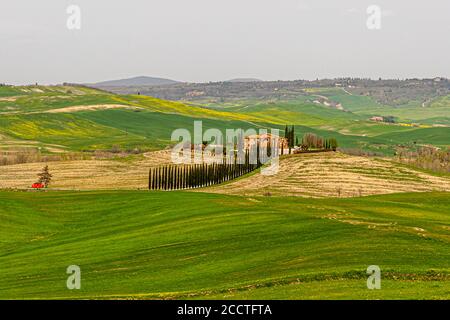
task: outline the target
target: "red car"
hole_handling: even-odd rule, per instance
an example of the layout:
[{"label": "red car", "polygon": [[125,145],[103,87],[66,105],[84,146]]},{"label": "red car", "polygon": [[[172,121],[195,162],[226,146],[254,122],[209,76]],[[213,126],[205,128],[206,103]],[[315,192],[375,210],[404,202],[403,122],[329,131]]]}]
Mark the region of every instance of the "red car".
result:
[{"label": "red car", "polygon": [[33,185],[32,183],[32,188],[36,189],[40,189],[46,187],[41,183],[34,183]]}]

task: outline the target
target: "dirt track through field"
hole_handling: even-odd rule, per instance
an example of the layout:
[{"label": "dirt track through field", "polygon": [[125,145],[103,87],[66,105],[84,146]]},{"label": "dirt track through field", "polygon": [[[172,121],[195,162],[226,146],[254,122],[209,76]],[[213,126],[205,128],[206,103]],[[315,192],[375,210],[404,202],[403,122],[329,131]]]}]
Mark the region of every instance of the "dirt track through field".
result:
[{"label": "dirt track through field", "polygon": [[403,167],[393,162],[364,157],[350,156],[338,153],[322,153],[318,154],[304,154],[288,156],[280,161],[280,170],[275,176],[264,176],[259,173],[224,185],[201,189],[200,191],[229,194],[254,196],[261,195],[276,195],[314,197],[348,197],[401,192],[450,191],[450,178],[440,177]]},{"label": "dirt track through field", "polygon": [[116,104],[101,104],[99,105],[85,105],[73,106],[55,109],[47,110],[46,109],[45,113],[70,113],[84,111],[106,110],[111,109],[143,109],[141,108],[131,106]]}]

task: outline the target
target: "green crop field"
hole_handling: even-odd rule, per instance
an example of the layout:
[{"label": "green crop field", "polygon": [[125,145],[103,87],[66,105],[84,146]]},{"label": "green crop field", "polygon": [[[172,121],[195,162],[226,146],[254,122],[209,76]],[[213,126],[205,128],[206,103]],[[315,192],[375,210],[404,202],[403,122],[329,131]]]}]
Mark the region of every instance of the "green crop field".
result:
[{"label": "green crop field", "polygon": [[[299,140],[307,132],[326,138],[336,138],[340,147],[371,151],[384,156],[393,155],[400,146],[414,150],[423,145],[434,145],[443,149],[450,145],[450,128],[444,126],[449,120],[447,96],[429,102],[426,109],[413,103],[399,107],[384,106],[367,96],[356,96],[338,88],[307,89],[301,97],[288,100],[246,100],[222,103],[212,102],[203,104],[168,101],[140,95],[119,95],[79,86],[34,86],[16,87],[0,86],[0,147],[5,158],[26,148],[37,148],[44,154],[61,153],[84,155],[71,161],[64,157],[49,163],[55,184],[46,192],[0,190],[0,299],[109,298],[158,299],[440,299],[450,298],[450,196],[444,180],[439,180],[445,173],[414,171],[414,185],[402,191],[434,191],[427,193],[411,193],[345,198],[310,199],[285,196],[289,185],[293,195],[297,187],[322,176],[320,192],[351,194],[357,186],[366,190],[369,183],[376,183],[373,193],[399,192],[394,185],[396,165],[388,159],[383,160],[390,166],[389,177],[380,162],[368,158],[333,155],[322,159],[312,157],[295,165],[280,161],[284,172],[279,176],[278,193],[267,195],[269,188],[253,193],[236,188],[235,192],[212,194],[213,188],[196,192],[94,191],[103,188],[145,186],[149,167],[168,163],[172,132],[180,127],[193,133],[194,121],[201,119],[204,133],[207,129],[283,129],[292,125]],[[1,171],[5,188],[23,188],[29,184],[43,165],[36,156],[26,163],[2,164]],[[71,265],[80,265],[82,273],[82,290],[68,290],[66,268]],[[382,290],[368,290],[366,268],[376,264],[382,269]],[[85,152],[116,150],[126,151],[125,156],[110,159],[84,158]],[[379,115],[395,115],[398,124],[370,122],[370,116]],[[256,173],[251,182],[242,180],[258,187],[265,185]],[[328,106],[323,101],[342,103],[344,110]],[[88,190],[92,191],[57,191],[57,188]],[[407,124],[420,119],[421,126]],[[318,171],[307,175],[308,170]]]},{"label": "green crop field", "polygon": [[379,138],[387,140],[390,142],[412,144],[431,144],[444,147],[444,148],[449,145],[450,127],[437,127],[435,128],[429,128],[417,129],[406,132],[396,132],[380,135]]},{"label": "green crop field", "polygon": [[[371,114],[379,114],[373,110],[383,110],[384,114],[399,116],[400,111],[404,113],[404,120],[408,122],[408,111],[418,117],[424,116],[423,122],[428,125],[436,123],[446,124],[448,120],[448,97],[439,98],[432,102],[429,107],[418,111],[411,107],[394,108],[377,104],[369,97],[351,95],[343,90],[336,88],[310,89],[306,95],[293,100],[267,101],[250,100],[246,101],[237,101],[231,105],[209,104],[205,106],[164,100],[138,95],[118,95],[90,88],[74,86],[36,86],[16,87],[0,86],[0,135],[17,142],[31,142],[49,152],[56,147],[61,150],[72,151],[79,151],[109,149],[116,147],[126,150],[138,149],[144,151],[161,149],[171,144],[170,137],[174,129],[185,128],[192,131],[194,120],[202,120],[205,130],[210,128],[227,129],[271,128],[283,130],[286,124],[296,126],[297,137],[301,138],[304,133],[312,132],[327,138],[333,137],[337,138],[341,147],[362,149],[388,155],[393,155],[398,145],[411,145],[432,144],[442,147],[450,144],[450,136],[446,127],[438,128],[417,128],[393,124],[375,123],[368,120]],[[312,102],[319,97],[325,98],[331,101],[341,102],[347,112]],[[428,110],[436,111],[436,117],[432,118]]]},{"label": "green crop field", "polygon": [[[446,193],[399,194],[343,199],[313,199],[266,197],[244,197],[185,192],[98,192],[13,192],[1,191],[0,196],[0,299],[97,298],[196,298],[333,299],[450,299],[450,195]],[[366,267],[377,264],[381,269],[381,290],[368,290],[366,286]],[[81,290],[66,289],[66,267],[77,264],[81,269]]]}]

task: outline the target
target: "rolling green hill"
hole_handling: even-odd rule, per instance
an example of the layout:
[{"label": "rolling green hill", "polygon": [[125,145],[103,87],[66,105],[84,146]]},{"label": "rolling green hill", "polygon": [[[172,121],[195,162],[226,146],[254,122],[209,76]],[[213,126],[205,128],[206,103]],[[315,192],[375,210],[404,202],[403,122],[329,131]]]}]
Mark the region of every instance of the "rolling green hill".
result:
[{"label": "rolling green hill", "polygon": [[[300,157],[284,157],[280,162],[280,173],[269,186],[262,184],[258,173],[224,186],[228,194],[210,194],[221,190],[211,188],[193,192],[92,191],[0,192],[0,299],[97,298],[220,298],[307,299],[311,298],[410,299],[450,298],[450,199],[447,185],[439,175],[426,174],[386,161],[330,153]],[[414,116],[435,125],[433,118],[445,121],[448,116],[447,100],[443,98],[418,111],[412,105],[396,108],[381,106],[368,97],[356,96],[337,88],[309,91],[309,95],[290,101],[239,101],[229,105],[212,104],[205,106],[164,100],[138,95],[120,95],[78,86],[36,86],[16,87],[0,86],[0,148],[8,157],[8,152],[25,148],[42,148],[43,153],[83,151],[122,149],[159,150],[169,146],[171,133],[178,128],[193,129],[194,120],[203,120],[203,129],[270,128],[284,129],[285,125],[294,125],[297,136],[310,132],[326,138],[336,137],[341,147],[362,149],[392,155],[397,146],[431,144],[443,147],[450,145],[450,128],[376,123],[367,121],[372,112],[382,110],[406,120]],[[115,159],[64,159],[50,163],[56,189],[73,188],[90,190],[121,188],[146,188],[148,168],[170,162],[168,150]],[[3,188],[28,188],[43,165],[37,162],[2,165]],[[371,291],[366,288],[366,267],[378,264],[382,270],[382,290]],[[79,264],[82,271],[82,290],[66,290],[66,267]],[[346,111],[328,106],[315,98],[341,102]],[[405,191],[434,191],[361,197],[361,195]],[[291,194],[323,196],[320,200],[289,197],[287,191]],[[355,198],[332,198],[338,190],[343,195]]]},{"label": "rolling green hill", "polygon": [[39,141],[44,143],[61,145],[71,150],[110,149],[114,144],[128,150],[139,147],[143,150],[150,150],[161,149],[171,144],[171,133],[178,128],[186,128],[193,133],[194,120],[202,120],[204,130],[211,128],[225,129],[230,128],[240,128],[247,129],[251,127],[258,128],[262,126],[243,121],[214,119],[210,118],[195,118],[182,115],[141,110],[133,111],[121,109],[105,110],[48,114],[44,113],[24,114],[17,114],[0,116],[0,132],[14,139]]},{"label": "rolling green hill", "polygon": [[[348,148],[360,148],[385,154],[394,154],[396,145],[408,143],[412,139],[421,144],[450,145],[450,138],[447,128],[416,128],[392,124],[375,123],[368,120],[372,108],[390,111],[414,112],[406,108],[386,108],[372,101],[370,97],[356,96],[338,88],[308,90],[309,95],[292,101],[243,101],[230,106],[210,105],[206,107],[164,100],[138,95],[118,95],[90,88],[74,86],[34,86],[18,87],[0,86],[0,137],[5,136],[9,140],[29,142],[48,151],[53,150],[55,145],[62,150],[72,151],[119,148],[126,150],[138,149],[143,151],[163,148],[170,144],[170,135],[175,128],[192,129],[194,120],[204,120],[204,129],[215,128],[223,130],[227,128],[277,128],[283,131],[286,124],[295,124],[299,139],[305,132],[313,132],[325,137],[336,137],[341,147]],[[430,116],[428,110],[435,110],[437,119],[447,119],[448,109],[446,97],[432,103],[421,116]],[[315,97],[326,97],[335,101],[342,102],[347,112],[312,102]],[[423,121],[431,122],[430,118]],[[13,146],[10,142],[8,148]]]},{"label": "rolling green hill", "polygon": [[[5,192],[0,193],[0,299],[97,298],[226,298],[305,299],[311,298],[414,299],[450,299],[450,198],[448,193],[399,194],[346,199],[312,199],[265,197],[252,198],[184,192]],[[379,265],[382,271],[382,290],[367,290],[365,269],[370,265]],[[66,290],[66,267],[77,264],[81,269],[81,290]]]},{"label": "rolling green hill", "polygon": [[435,128],[429,128],[417,129],[406,132],[396,132],[380,135],[378,137],[393,143],[414,144],[427,144],[440,146],[444,147],[449,146],[450,132],[450,127],[437,127]]}]

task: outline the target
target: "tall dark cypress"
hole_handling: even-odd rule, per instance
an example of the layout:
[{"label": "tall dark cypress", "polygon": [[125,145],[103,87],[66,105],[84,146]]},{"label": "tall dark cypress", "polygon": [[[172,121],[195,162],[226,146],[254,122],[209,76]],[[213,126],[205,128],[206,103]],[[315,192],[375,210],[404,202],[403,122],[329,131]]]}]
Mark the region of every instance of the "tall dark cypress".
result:
[{"label": "tall dark cypress", "polygon": [[176,174],[177,166],[172,166],[172,175],[171,182],[172,180],[171,190],[176,189]]},{"label": "tall dark cypress", "polygon": [[291,148],[295,147],[294,146],[294,141],[295,131],[294,133],[295,129],[293,124],[292,126],[290,134],[291,134]]},{"label": "tall dark cypress", "polygon": [[165,177],[164,182],[165,186],[164,190],[168,190],[169,182],[169,169],[167,165],[165,168],[165,172],[164,177],[165,175],[164,179]]},{"label": "tall dark cypress", "polygon": [[152,168],[151,171],[152,169],[152,186],[151,184],[152,190],[154,190],[156,186],[155,187],[156,179],[156,168]]},{"label": "tall dark cypress", "polygon": [[173,180],[173,166],[169,166],[169,178],[167,182],[169,183],[168,189],[171,190],[172,190]]},{"label": "tall dark cypress", "polygon": [[173,189],[178,189],[177,182],[178,184],[177,176],[178,168],[179,167],[175,165],[173,168]]},{"label": "tall dark cypress", "polygon": [[172,180],[172,167],[173,166],[169,165],[167,167],[168,172],[167,181],[167,189],[170,190],[171,190]]},{"label": "tall dark cypress", "polygon": [[149,169],[148,172],[148,189],[150,190],[154,189],[152,187],[153,177],[152,173],[153,169]]},{"label": "tall dark cypress", "polygon": [[162,172],[161,168],[158,168],[158,188],[156,189],[161,190],[162,186],[161,184],[162,180]]}]

